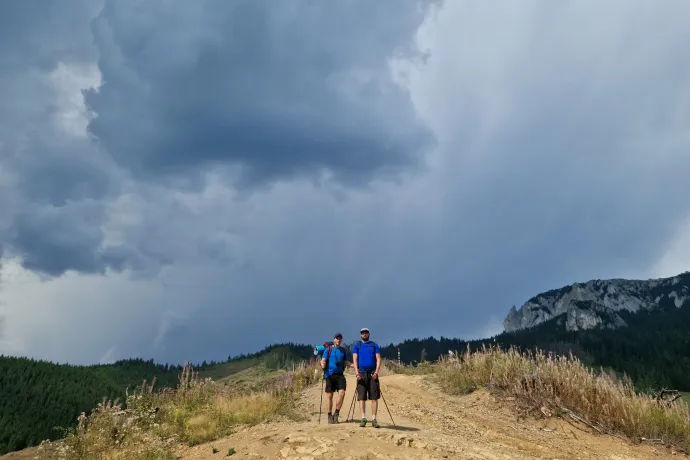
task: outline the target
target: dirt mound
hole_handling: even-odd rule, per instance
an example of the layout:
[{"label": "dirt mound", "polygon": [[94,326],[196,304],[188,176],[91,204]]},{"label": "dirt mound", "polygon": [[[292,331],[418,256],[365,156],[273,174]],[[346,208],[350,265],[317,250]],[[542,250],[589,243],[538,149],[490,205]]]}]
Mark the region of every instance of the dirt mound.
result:
[{"label": "dirt mound", "polygon": [[[587,432],[586,427],[577,427],[560,420],[518,422],[511,407],[483,390],[460,398],[444,394],[424,382],[420,377],[404,375],[382,376],[382,392],[393,419],[389,415],[383,400],[379,401],[378,420],[382,428],[359,427],[357,421],[361,417],[355,400],[354,421],[345,421],[353,400],[355,378],[348,375],[348,389],[338,425],[327,425],[326,401],[319,425],[318,418],[320,386],[312,387],[302,394],[299,405],[307,420],[302,422],[276,422],[245,429],[227,438],[190,448],[181,448],[179,453],[183,460],[195,460],[225,458],[231,448],[235,450],[231,458],[303,460],[330,459],[348,460],[403,459],[597,459],[621,460],[681,457],[661,447],[634,445],[621,439]],[[367,404],[368,418],[372,415]]]}]

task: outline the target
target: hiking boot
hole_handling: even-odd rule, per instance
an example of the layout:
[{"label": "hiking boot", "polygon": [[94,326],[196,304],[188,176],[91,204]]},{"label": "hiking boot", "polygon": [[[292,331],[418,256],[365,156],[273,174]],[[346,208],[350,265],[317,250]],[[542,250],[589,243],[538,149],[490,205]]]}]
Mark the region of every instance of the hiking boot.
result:
[{"label": "hiking boot", "polygon": [[339,415],[338,413],[334,413],[332,418],[332,422],[333,424],[337,424],[339,423],[338,420]]},{"label": "hiking boot", "polygon": [[373,419],[371,423],[372,425],[372,427],[376,428],[380,428],[380,425],[378,424],[376,419]]},{"label": "hiking boot", "polygon": [[365,427],[367,422],[367,419],[362,417],[361,422],[359,426],[361,427]]},{"label": "hiking boot", "polygon": [[333,415],[332,414],[328,414],[328,424],[332,424],[334,423],[333,419]]}]

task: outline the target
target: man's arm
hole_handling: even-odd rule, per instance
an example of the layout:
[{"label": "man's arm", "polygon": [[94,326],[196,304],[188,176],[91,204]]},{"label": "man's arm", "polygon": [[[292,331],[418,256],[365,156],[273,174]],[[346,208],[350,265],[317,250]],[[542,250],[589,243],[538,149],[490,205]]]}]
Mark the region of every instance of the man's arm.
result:
[{"label": "man's arm", "polygon": [[380,348],[378,344],[376,344],[375,351],[376,361],[376,365],[375,374],[378,376],[380,369],[381,363],[381,359]]}]

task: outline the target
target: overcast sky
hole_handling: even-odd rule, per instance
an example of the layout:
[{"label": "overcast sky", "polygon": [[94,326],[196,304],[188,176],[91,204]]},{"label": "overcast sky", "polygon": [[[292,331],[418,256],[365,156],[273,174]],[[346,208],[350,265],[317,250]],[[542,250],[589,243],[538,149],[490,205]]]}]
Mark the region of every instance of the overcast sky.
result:
[{"label": "overcast sky", "polygon": [[350,342],[365,325],[382,345],[414,337],[485,337],[500,332],[507,311],[540,291],[595,278],[672,276],[690,268],[690,27],[690,3],[684,0],[512,1],[497,7],[486,1],[347,0],[334,2],[254,0],[242,1],[27,0],[0,4],[0,353],[75,363],[95,363],[136,356],[167,362],[217,360],[279,342],[321,343],[340,330]]}]

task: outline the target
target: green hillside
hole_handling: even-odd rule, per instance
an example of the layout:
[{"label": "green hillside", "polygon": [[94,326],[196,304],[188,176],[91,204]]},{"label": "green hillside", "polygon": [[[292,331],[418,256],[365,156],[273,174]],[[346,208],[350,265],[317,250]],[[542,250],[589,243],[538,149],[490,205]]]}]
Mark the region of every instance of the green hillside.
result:
[{"label": "green hillside", "polygon": [[616,329],[601,328],[583,331],[569,332],[564,329],[563,318],[555,318],[530,330],[512,334],[504,333],[484,340],[468,341],[446,338],[409,339],[399,344],[390,344],[382,348],[382,356],[391,359],[397,359],[397,348],[401,349],[401,360],[408,364],[421,361],[423,349],[426,360],[433,361],[450,350],[463,351],[469,346],[473,351],[485,344],[499,344],[504,347],[515,346],[524,350],[537,348],[563,354],[571,352],[589,366],[606,368],[628,376],[640,390],[667,388],[690,392],[690,304],[680,308],[670,305],[661,306],[652,311],[633,314],[625,312],[619,313],[629,326]]},{"label": "green hillside", "polygon": [[[155,388],[176,387],[182,367],[156,364],[151,360],[133,359],[106,365],[78,366],[53,363],[24,358],[0,356],[0,440],[0,455],[40,444],[41,440],[61,438],[62,432],[54,427],[74,427],[81,412],[89,413],[104,398],[125,400],[125,390],[140,386],[145,379],[150,384],[155,377]],[[210,377],[217,381],[249,369],[258,369],[255,373],[263,376],[266,372],[287,368],[303,359],[308,359],[312,354],[312,346],[289,344],[271,345],[255,354],[230,357],[225,363],[204,362],[195,367],[201,377]],[[239,378],[234,384],[249,386],[258,380],[257,376],[246,375],[244,380]]]},{"label": "green hillside", "polygon": [[180,368],[161,365],[139,359],[122,361],[108,365],[81,366],[63,365],[30,359],[0,356],[0,441],[0,454],[39,444],[42,439],[54,439],[62,434],[53,428],[73,426],[81,412],[88,412],[106,397],[124,399],[126,388],[140,385],[145,379],[150,383],[155,376],[159,385],[175,385]]},{"label": "green hillside", "polygon": [[[607,368],[629,376],[639,389],[657,389],[663,387],[690,392],[690,306],[679,308],[667,305],[650,312],[622,315],[629,326],[617,329],[601,329],[573,332],[566,331],[561,317],[530,330],[473,341],[447,338],[410,339],[398,344],[381,345],[384,358],[396,360],[398,347],[405,363],[436,360],[450,351],[478,350],[483,344],[498,344],[505,347],[516,346],[522,349],[538,348],[559,353],[573,352],[587,365]],[[53,427],[73,427],[80,412],[88,412],[106,397],[124,399],[125,388],[139,386],[145,380],[157,379],[156,387],[176,386],[181,367],[156,364],[152,361],[128,360],[108,365],[82,366],[61,365],[22,358],[0,357],[0,448],[0,454],[39,444],[41,440],[58,438],[62,434]],[[200,375],[243,389],[254,389],[275,373],[292,368],[293,364],[313,358],[312,346],[289,343],[272,345],[256,353],[231,357],[225,362],[204,362],[195,367]]]},{"label": "green hillside", "polygon": [[243,354],[236,356],[230,356],[226,362],[207,365],[204,362],[198,369],[201,375],[205,377],[210,377],[217,381],[241,371],[260,365],[269,370],[286,369],[301,361],[310,359],[313,355],[313,350],[312,346],[292,343],[270,345],[258,352],[250,354]]}]

